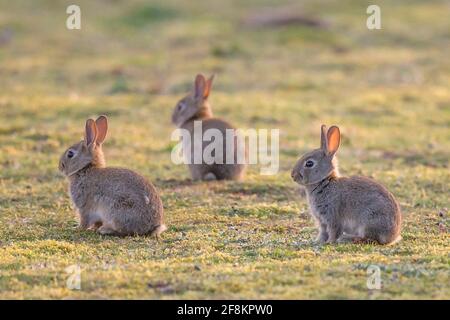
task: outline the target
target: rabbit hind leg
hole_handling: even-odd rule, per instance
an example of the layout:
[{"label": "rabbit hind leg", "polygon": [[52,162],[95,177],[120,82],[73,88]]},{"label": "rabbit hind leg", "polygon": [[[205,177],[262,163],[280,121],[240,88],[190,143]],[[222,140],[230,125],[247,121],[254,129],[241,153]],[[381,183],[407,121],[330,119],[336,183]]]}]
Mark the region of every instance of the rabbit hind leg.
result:
[{"label": "rabbit hind leg", "polygon": [[208,173],[203,176],[203,180],[206,181],[212,181],[217,180],[217,178],[215,174],[211,172]]},{"label": "rabbit hind leg", "polygon": [[88,227],[88,230],[95,231],[97,231],[103,224],[104,223],[100,220],[98,220],[94,222]]},{"label": "rabbit hind leg", "polygon": [[378,242],[374,240],[366,238],[356,235],[348,234],[344,233],[337,239],[337,243],[344,243],[363,244],[372,244]]},{"label": "rabbit hind leg", "polygon": [[119,236],[120,234],[117,230],[116,231],[112,225],[103,223],[97,230],[98,233],[102,235]]}]

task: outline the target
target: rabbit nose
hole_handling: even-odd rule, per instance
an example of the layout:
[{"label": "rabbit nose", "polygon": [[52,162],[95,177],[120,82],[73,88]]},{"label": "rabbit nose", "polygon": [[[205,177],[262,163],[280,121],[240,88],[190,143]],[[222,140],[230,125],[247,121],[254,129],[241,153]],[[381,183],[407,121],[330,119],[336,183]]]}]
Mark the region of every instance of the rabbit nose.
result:
[{"label": "rabbit nose", "polygon": [[299,172],[295,172],[294,170],[291,174],[291,178],[292,176],[293,180],[302,179],[303,177],[301,173]]}]

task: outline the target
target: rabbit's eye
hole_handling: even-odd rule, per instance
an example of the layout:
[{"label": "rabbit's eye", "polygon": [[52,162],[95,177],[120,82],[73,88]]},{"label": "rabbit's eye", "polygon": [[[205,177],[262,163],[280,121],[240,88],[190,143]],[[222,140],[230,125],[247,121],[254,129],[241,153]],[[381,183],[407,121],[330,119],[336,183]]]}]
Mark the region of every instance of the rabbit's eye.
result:
[{"label": "rabbit's eye", "polygon": [[310,168],[312,168],[314,165],[315,164],[314,161],[310,160],[307,160],[305,163],[305,167]]},{"label": "rabbit's eye", "polygon": [[67,152],[67,156],[70,160],[71,157],[72,159],[75,154],[74,151],[70,150]]},{"label": "rabbit's eye", "polygon": [[180,110],[184,109],[185,105],[184,103],[179,103],[177,107],[178,111],[182,111]]}]

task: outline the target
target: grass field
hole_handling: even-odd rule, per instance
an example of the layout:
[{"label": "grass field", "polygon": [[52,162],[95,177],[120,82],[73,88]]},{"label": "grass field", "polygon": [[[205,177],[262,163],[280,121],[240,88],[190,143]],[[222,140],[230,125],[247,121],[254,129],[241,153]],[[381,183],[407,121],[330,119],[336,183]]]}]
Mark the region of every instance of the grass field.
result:
[{"label": "grass field", "polygon": [[[382,30],[366,29],[367,1],[220,1],[76,1],[82,12],[82,30],[66,30],[66,7],[74,1],[0,1],[0,299],[160,298],[165,299],[267,298],[271,299],[340,298],[365,299],[450,299],[449,185],[450,181],[450,3],[446,1],[381,1]],[[300,154],[319,145],[319,128],[321,123],[340,125],[343,136],[339,157],[343,175],[364,174],[383,182],[399,200],[404,216],[403,241],[393,246],[351,245],[315,245],[316,230],[309,216],[304,192],[290,179],[290,170]],[[67,194],[67,183],[57,169],[60,153],[82,136],[85,118],[108,114],[111,129],[104,148],[109,166],[125,166],[143,174],[153,182],[162,195],[168,228],[161,243],[146,237],[112,238],[78,230],[76,217]],[[280,170],[276,176],[260,176],[258,166],[251,166],[244,182],[190,182],[187,167],[171,163],[171,112],[176,103],[190,88],[197,72],[217,75],[210,99],[214,112],[240,128],[280,128]],[[288,8],[324,23],[310,26],[304,24],[255,26],[254,19],[266,7]],[[367,290],[367,269],[371,264],[381,267],[382,290]],[[81,269],[81,290],[68,290],[66,268],[77,264]]]}]

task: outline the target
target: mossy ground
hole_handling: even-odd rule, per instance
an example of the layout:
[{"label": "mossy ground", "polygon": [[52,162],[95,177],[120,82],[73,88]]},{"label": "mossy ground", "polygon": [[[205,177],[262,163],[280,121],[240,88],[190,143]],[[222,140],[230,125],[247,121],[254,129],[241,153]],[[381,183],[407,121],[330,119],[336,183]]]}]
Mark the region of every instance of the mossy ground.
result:
[{"label": "mossy ground", "polygon": [[[69,31],[65,27],[67,1],[18,1],[0,1],[0,298],[167,298],[263,298],[450,299],[449,216],[450,96],[450,8],[447,1],[382,1],[382,30],[369,31],[366,27],[366,8],[371,3],[364,1],[305,1],[301,3],[280,1],[125,1],[77,1],[82,11],[82,31]],[[344,136],[339,153],[342,173],[370,175],[386,185],[400,201],[404,216],[403,241],[393,246],[351,245],[316,246],[312,241],[316,233],[303,193],[290,179],[290,170],[300,153],[319,145],[319,128],[321,123],[339,125]],[[106,113],[110,120],[110,132],[105,148],[108,165],[129,167],[147,176],[162,193],[168,227],[161,243],[146,237],[112,238],[77,230],[77,220],[67,194],[67,183],[57,170],[59,155],[81,137],[85,119]],[[274,176],[260,176],[258,165],[250,168],[244,182],[189,182],[187,168],[171,163],[170,114],[177,100],[189,89],[197,72],[217,74],[211,99],[215,114],[242,128],[280,128],[280,172]],[[251,28],[244,20],[264,6],[284,6],[327,21],[328,27],[290,26]],[[367,290],[367,267],[372,264],[381,267],[382,290]],[[66,267],[73,265],[81,266],[81,290],[68,290]]]}]

